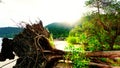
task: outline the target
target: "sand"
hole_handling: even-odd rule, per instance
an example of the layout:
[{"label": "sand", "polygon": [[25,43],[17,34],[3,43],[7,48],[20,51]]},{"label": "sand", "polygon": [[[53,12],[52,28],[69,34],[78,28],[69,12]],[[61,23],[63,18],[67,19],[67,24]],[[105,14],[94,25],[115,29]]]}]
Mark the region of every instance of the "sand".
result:
[{"label": "sand", "polygon": [[0,62],[0,68],[13,68],[14,64],[15,66],[16,60],[16,59],[19,57],[15,56],[15,59],[12,60],[6,59],[6,61]]}]

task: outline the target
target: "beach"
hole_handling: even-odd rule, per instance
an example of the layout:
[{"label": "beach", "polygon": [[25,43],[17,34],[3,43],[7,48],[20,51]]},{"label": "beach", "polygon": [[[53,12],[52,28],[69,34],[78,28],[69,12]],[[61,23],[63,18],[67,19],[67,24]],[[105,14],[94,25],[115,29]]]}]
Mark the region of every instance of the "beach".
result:
[{"label": "beach", "polygon": [[16,56],[15,55],[15,59],[12,60],[6,59],[6,61],[2,62],[0,62],[0,68],[13,68],[13,67],[16,63],[16,61],[18,57]]}]

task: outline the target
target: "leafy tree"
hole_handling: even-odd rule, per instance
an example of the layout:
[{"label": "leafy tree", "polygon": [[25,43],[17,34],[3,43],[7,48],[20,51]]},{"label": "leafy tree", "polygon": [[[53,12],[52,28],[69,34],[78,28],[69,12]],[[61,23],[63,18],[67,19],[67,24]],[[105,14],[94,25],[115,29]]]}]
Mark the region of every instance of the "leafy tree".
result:
[{"label": "leafy tree", "polygon": [[[92,8],[94,7],[95,8],[96,8],[98,13],[100,14],[101,11],[105,12],[105,13],[115,13],[116,11],[118,12],[117,10],[118,10],[120,7],[119,7],[119,4],[120,2],[118,0],[89,0],[85,2],[86,6],[92,7]],[[101,10],[101,11],[100,10]]]},{"label": "leafy tree", "polygon": [[[120,35],[120,20],[119,22],[120,16],[120,6],[119,8],[120,4],[120,1],[114,0],[88,0],[90,1],[86,1],[86,3],[88,6],[93,5],[95,5],[92,7],[96,7],[98,9],[97,12],[98,13],[92,13],[93,15],[91,16],[95,16],[93,18],[93,22],[92,22],[95,26],[99,27],[99,31],[103,31],[99,34],[103,34],[102,35],[99,39],[100,42],[100,38],[104,36],[105,36],[104,40],[109,44],[111,50],[113,50],[113,47],[116,43],[117,39]],[[100,13],[100,8],[102,10]],[[98,31],[97,32],[98,34]]]},{"label": "leafy tree", "polygon": [[[77,32],[77,34],[78,36],[80,41],[83,44],[88,46],[87,49],[88,50],[106,50],[110,49],[108,50],[113,50],[115,45],[120,45],[119,41],[120,39],[120,20],[119,22],[120,16],[120,12],[119,5],[120,7],[120,2],[116,0],[88,0],[90,1],[86,1],[86,5],[92,7],[96,8],[98,9],[92,12],[92,13],[88,15],[83,17],[80,22],[82,23],[76,27],[80,27],[78,28],[75,27],[70,33],[71,37],[73,34],[75,37]],[[77,31],[76,33],[73,32]]]},{"label": "leafy tree", "polygon": [[73,63],[73,68],[90,68],[88,67],[90,60],[87,56],[86,58],[86,54],[84,48],[82,46],[78,47],[72,46],[74,45],[69,44],[69,46],[64,49],[70,51],[70,53],[66,54],[65,57],[66,59],[70,59]]}]

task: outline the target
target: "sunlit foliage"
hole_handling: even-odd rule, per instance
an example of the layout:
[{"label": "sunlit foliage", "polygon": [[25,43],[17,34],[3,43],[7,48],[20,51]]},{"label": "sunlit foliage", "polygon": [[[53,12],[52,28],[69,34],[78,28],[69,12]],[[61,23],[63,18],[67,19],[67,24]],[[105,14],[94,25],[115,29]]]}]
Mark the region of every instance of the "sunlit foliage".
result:
[{"label": "sunlit foliage", "polygon": [[[120,16],[120,9],[119,11],[120,2],[115,0],[116,1],[109,1],[107,2],[106,0],[107,5],[106,6],[101,3],[105,3],[101,1],[104,1],[102,0],[90,0],[86,2],[87,4],[87,6],[93,7],[99,9],[95,11],[90,14],[87,15],[83,17],[82,18],[79,22],[80,22],[80,25],[76,26],[74,29],[73,28],[69,34],[69,37],[74,37],[78,38],[79,36],[79,41],[78,43],[84,44],[86,48],[86,50],[94,51],[111,50],[115,49],[119,49],[120,45],[119,41],[120,39],[120,20],[119,22]],[[100,11],[101,10],[103,11]]]}]

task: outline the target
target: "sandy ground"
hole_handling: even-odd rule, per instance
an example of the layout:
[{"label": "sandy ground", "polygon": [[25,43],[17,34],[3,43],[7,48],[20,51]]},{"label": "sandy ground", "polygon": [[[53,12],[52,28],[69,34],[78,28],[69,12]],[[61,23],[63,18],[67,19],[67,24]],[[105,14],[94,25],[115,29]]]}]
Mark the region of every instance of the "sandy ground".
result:
[{"label": "sandy ground", "polygon": [[6,61],[2,62],[0,62],[0,68],[11,68],[15,65],[16,61],[16,59],[19,57],[15,56],[15,59],[12,60],[6,59]]},{"label": "sandy ground", "polygon": [[68,44],[66,41],[62,41],[54,40],[55,48],[57,49],[64,50],[65,48]]},{"label": "sandy ground", "polygon": [[[6,61],[2,62],[0,62],[0,68],[11,68],[15,65],[16,61],[16,60],[18,57],[16,55],[15,59],[11,60],[7,59]],[[63,41],[61,41],[55,40],[54,43],[56,48],[62,50],[64,50],[65,46],[67,46],[67,42]],[[6,64],[7,64],[7,65],[6,66]]]}]

